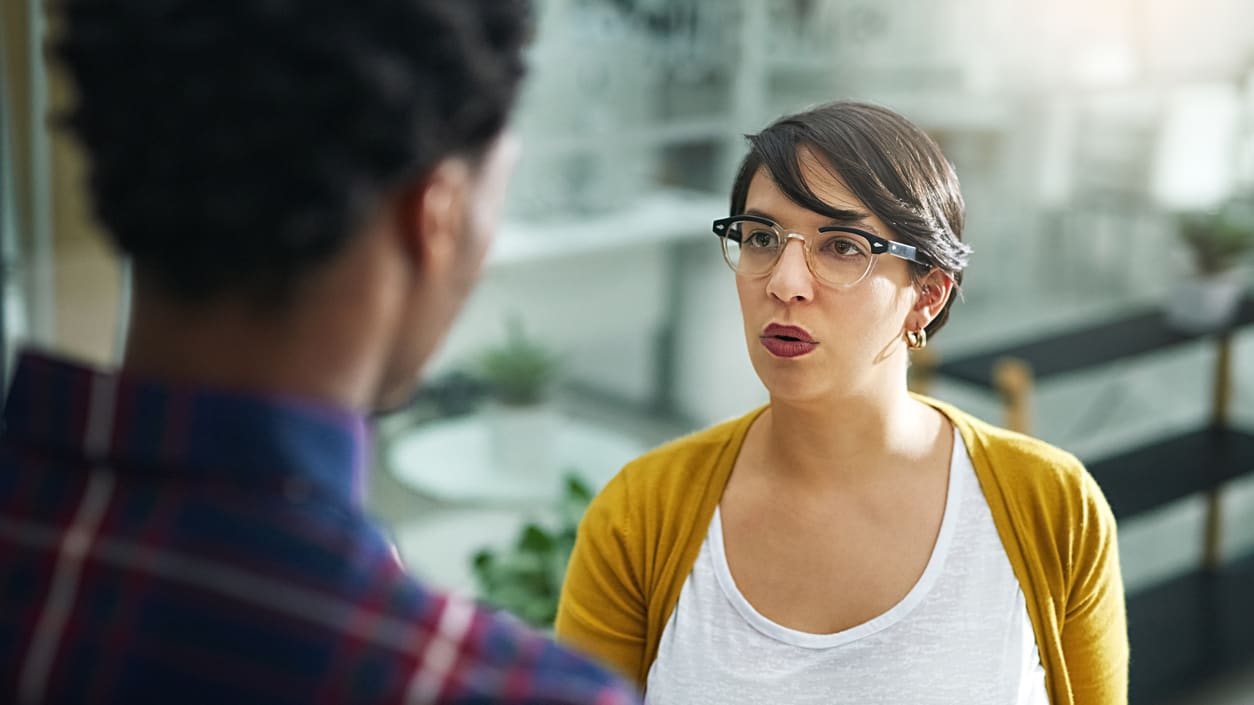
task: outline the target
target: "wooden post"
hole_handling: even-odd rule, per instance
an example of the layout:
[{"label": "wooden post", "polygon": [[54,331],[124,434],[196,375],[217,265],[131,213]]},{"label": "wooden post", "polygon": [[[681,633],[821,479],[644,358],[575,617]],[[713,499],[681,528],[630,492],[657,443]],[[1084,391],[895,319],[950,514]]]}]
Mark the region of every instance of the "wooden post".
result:
[{"label": "wooden post", "polygon": [[1033,388],[1033,373],[1031,367],[1023,360],[1007,357],[997,361],[993,369],[993,382],[1000,395],[1005,409],[1004,423],[1008,429],[1026,434],[1031,432],[1031,396]]},{"label": "wooden post", "polygon": [[[1212,418],[1212,430],[1217,433],[1227,430],[1232,387],[1231,372],[1232,333],[1226,332],[1221,335],[1218,342],[1214,376]],[[1223,487],[1216,486],[1207,491],[1203,554],[1205,567],[1210,570],[1216,570],[1222,565],[1222,505]]]}]

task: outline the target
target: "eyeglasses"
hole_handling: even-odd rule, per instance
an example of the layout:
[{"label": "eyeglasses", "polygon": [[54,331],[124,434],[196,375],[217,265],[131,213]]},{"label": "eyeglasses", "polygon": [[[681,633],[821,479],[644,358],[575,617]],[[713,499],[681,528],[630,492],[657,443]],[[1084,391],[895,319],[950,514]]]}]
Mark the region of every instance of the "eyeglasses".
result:
[{"label": "eyeglasses", "polygon": [[833,287],[844,288],[858,284],[871,270],[878,254],[889,254],[911,262],[920,262],[915,247],[883,238],[861,229],[844,226],[827,226],[819,228],[817,235],[808,238],[802,234],[786,231],[768,219],[751,215],[739,215],[713,221],[713,231],[720,239],[725,260],[736,274],[753,277],[769,275],[774,270],[790,239],[801,240],[808,268],[817,279]]}]

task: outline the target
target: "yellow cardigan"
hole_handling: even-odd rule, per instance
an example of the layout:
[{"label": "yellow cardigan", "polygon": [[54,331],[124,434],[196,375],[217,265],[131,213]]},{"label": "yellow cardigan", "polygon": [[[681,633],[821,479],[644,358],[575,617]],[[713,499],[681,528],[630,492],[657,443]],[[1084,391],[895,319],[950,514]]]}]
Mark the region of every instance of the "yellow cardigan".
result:
[{"label": "yellow cardigan", "polygon": [[[1127,702],[1128,645],[1124,599],[1113,514],[1095,481],[1075,457],[1043,442],[988,425],[951,406],[919,397],[946,415],[961,433],[1016,577],[1024,593],[1053,705],[1121,705]],[[745,416],[667,444],[628,464],[597,496],[582,521],[561,596],[556,625],[557,638],[600,659],[644,687],[664,629],[692,567],[750,425],[766,407]]]}]

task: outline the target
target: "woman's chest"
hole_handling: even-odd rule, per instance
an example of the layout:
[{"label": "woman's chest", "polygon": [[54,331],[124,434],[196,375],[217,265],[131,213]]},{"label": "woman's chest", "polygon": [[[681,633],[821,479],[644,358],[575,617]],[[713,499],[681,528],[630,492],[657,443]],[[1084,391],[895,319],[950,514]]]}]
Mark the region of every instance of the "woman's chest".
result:
[{"label": "woman's chest", "polygon": [[701,630],[681,629],[666,639],[649,676],[646,702],[658,705],[681,703],[686,705],[760,703],[859,705],[911,703],[915,705],[962,703],[972,705],[1043,705],[1047,702],[1043,673],[1025,608],[1013,599],[995,614],[992,610],[954,620],[923,615],[883,631],[835,646],[783,642],[742,623],[716,622]]},{"label": "woman's chest", "polygon": [[729,485],[719,508],[726,561],[740,591],[759,612],[776,622],[806,632],[832,634],[875,617],[901,600],[920,579],[933,553],[946,511],[947,489],[944,472],[937,483],[874,495],[832,494],[821,497],[798,496],[778,488],[752,490]]},{"label": "woman's chest", "polygon": [[[741,578],[731,570],[732,542],[742,540],[723,533],[721,511],[717,511],[661,639],[648,682],[648,701],[655,703],[952,703],[1045,703],[1044,677],[1023,595],[972,469],[958,466],[950,485],[943,520],[924,567],[900,598],[839,630],[803,630],[775,619],[763,611],[741,590]],[[816,605],[839,605],[858,597],[837,579],[825,590],[820,580],[810,581],[806,595]],[[803,559],[794,557],[795,563],[775,560],[782,569],[805,571]]]}]

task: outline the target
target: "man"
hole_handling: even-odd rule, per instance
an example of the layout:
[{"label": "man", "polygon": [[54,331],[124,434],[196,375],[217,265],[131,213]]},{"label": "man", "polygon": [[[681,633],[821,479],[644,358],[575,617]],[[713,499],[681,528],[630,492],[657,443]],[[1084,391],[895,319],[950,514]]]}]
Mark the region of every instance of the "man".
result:
[{"label": "man", "polygon": [[516,145],[503,130],[523,71],[521,53],[528,20],[522,0],[64,0],[64,29],[55,47],[79,89],[69,123],[87,150],[96,209],[112,240],[134,263],[133,315],[120,374],[96,372],[49,356],[25,355],[6,403],[0,467],[0,702],[353,703],[627,703],[634,699],[601,669],[463,600],[426,589],[404,575],[386,542],[363,514],[362,495],[367,413],[403,401],[470,289],[493,235]]}]

